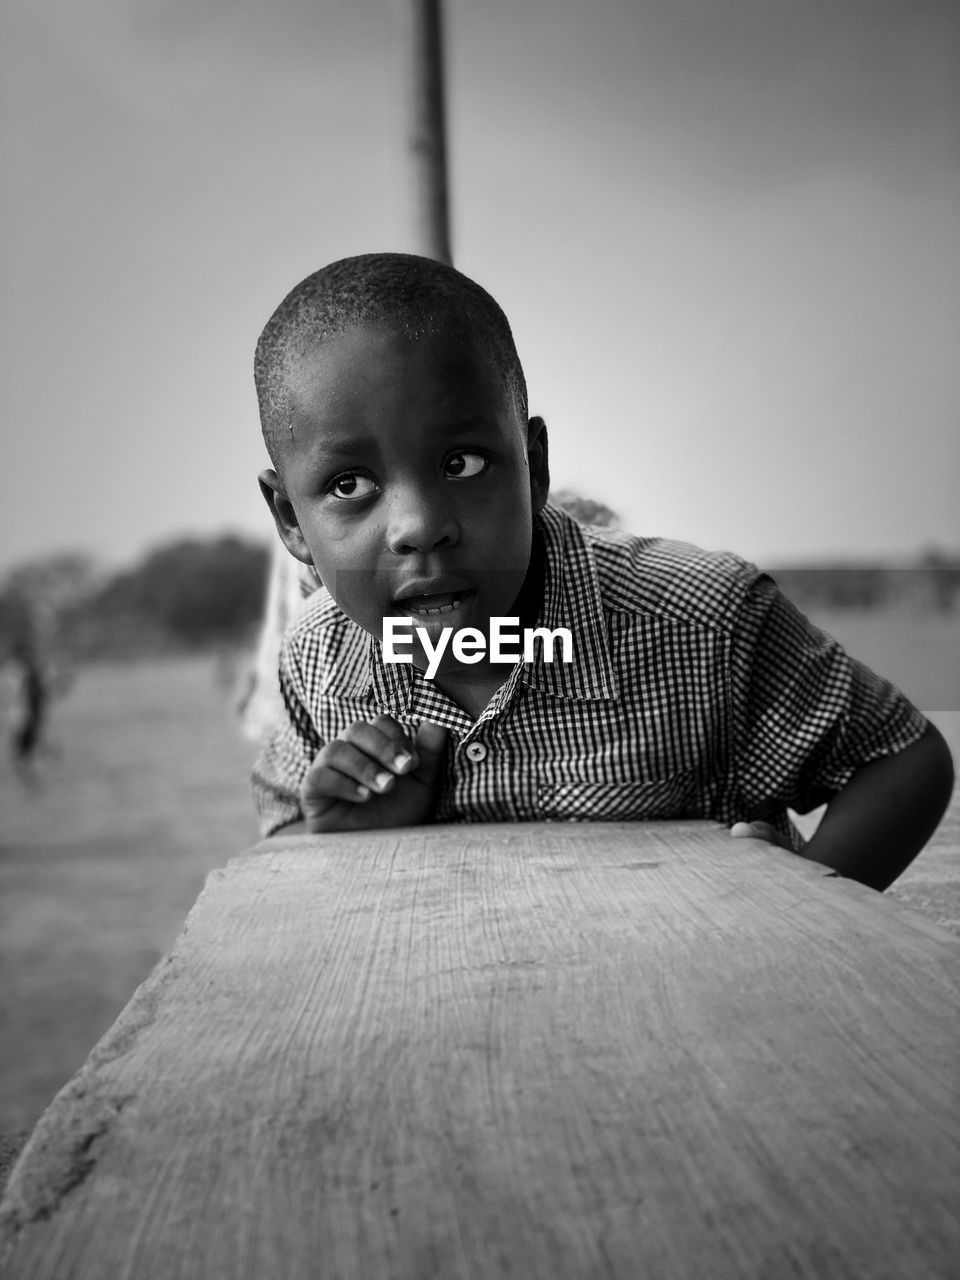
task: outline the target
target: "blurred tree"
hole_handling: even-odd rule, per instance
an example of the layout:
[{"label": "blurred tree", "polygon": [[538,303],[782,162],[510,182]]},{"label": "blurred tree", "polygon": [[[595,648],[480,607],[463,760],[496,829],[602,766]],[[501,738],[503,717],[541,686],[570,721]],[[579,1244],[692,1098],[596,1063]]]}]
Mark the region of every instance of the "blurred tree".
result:
[{"label": "blurred tree", "polygon": [[133,656],[172,649],[248,643],[261,617],[269,553],[263,544],[228,535],[212,540],[184,539],[155,549],[133,568],[108,576],[88,555],[64,554],[20,564],[0,584],[0,663],[28,651],[45,666],[55,668],[61,679],[71,659],[105,656]]},{"label": "blurred tree", "polygon": [[150,628],[159,640],[172,640],[188,647],[244,642],[259,622],[265,589],[268,557],[266,546],[230,535],[211,541],[184,539],[152,551],[137,567],[113,578],[91,605],[103,619],[122,620],[132,638]]},{"label": "blurred tree", "polygon": [[2,592],[7,599],[16,599],[29,614],[38,639],[49,646],[63,643],[66,621],[77,607],[93,597],[103,584],[104,574],[92,557],[84,553],[64,552],[23,562],[12,569],[3,581]]},{"label": "blurred tree", "polygon": [[620,518],[611,508],[600,502],[578,494],[574,490],[564,489],[549,494],[552,505],[560,507],[583,523],[596,526],[615,528],[620,526]]}]

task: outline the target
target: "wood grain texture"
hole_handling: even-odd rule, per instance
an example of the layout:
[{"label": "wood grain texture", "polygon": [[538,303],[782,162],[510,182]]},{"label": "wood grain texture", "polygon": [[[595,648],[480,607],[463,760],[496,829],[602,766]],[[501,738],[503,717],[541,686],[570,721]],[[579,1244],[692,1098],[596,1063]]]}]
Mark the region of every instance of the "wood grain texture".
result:
[{"label": "wood grain texture", "polygon": [[791,856],[700,823],[440,827],[268,842],[211,877],[176,946],[46,1114],[12,1176],[2,1213],[7,1276],[33,1280],[425,1280],[429,1277],[590,1280],[594,1277],[789,1277],[913,1280],[958,1274],[958,940],[910,912]]}]

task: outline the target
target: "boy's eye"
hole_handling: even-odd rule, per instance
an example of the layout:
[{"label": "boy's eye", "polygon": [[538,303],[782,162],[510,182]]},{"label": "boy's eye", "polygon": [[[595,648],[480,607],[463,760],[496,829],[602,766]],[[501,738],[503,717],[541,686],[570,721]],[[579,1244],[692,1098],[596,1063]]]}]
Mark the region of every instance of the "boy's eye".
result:
[{"label": "boy's eye", "polygon": [[333,480],[329,487],[329,492],[334,496],[340,499],[358,499],[370,496],[377,491],[377,486],[371,478],[357,473],[342,473]]},{"label": "boy's eye", "polygon": [[488,459],[482,455],[470,452],[457,452],[448,456],[444,465],[446,474],[458,478],[470,478],[480,474],[485,470],[488,464]]}]

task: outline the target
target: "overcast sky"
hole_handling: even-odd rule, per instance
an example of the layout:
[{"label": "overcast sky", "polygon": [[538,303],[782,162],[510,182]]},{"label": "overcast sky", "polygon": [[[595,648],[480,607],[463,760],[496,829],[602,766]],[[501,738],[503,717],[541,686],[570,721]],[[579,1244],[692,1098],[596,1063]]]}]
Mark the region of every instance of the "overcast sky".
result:
[{"label": "overcast sky", "polygon": [[[610,503],[633,529],[736,550],[764,563],[826,555],[908,554],[934,544],[960,549],[960,8],[951,0],[449,0],[446,6],[454,261],[496,295],[512,320],[535,411],[548,418],[555,481]],[[295,282],[324,262],[355,252],[411,248],[404,160],[401,0],[5,0],[3,11],[3,198],[0,303],[4,464],[0,471],[0,567],[34,554],[81,548],[118,563],[173,535],[230,529],[269,535],[255,476],[264,462],[251,378],[252,346],[270,311]]]}]

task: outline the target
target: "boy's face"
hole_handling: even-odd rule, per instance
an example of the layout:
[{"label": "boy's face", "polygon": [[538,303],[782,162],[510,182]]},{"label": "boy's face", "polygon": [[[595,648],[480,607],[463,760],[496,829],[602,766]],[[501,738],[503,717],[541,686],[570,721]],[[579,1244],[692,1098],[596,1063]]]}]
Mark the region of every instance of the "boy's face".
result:
[{"label": "boy's face", "polygon": [[[287,548],[301,561],[313,564],[342,611],[373,635],[382,638],[383,617],[407,615],[415,626],[427,627],[433,643],[441,628],[477,627],[486,634],[491,616],[510,616],[530,564],[533,516],[545,503],[548,487],[545,438],[541,423],[523,423],[503,378],[475,346],[440,334],[413,340],[382,328],[358,326],[306,353],[289,383],[293,439],[283,442],[282,485],[274,471],[263,472],[260,483]],[[415,643],[412,653],[419,666],[422,652]]]}]

